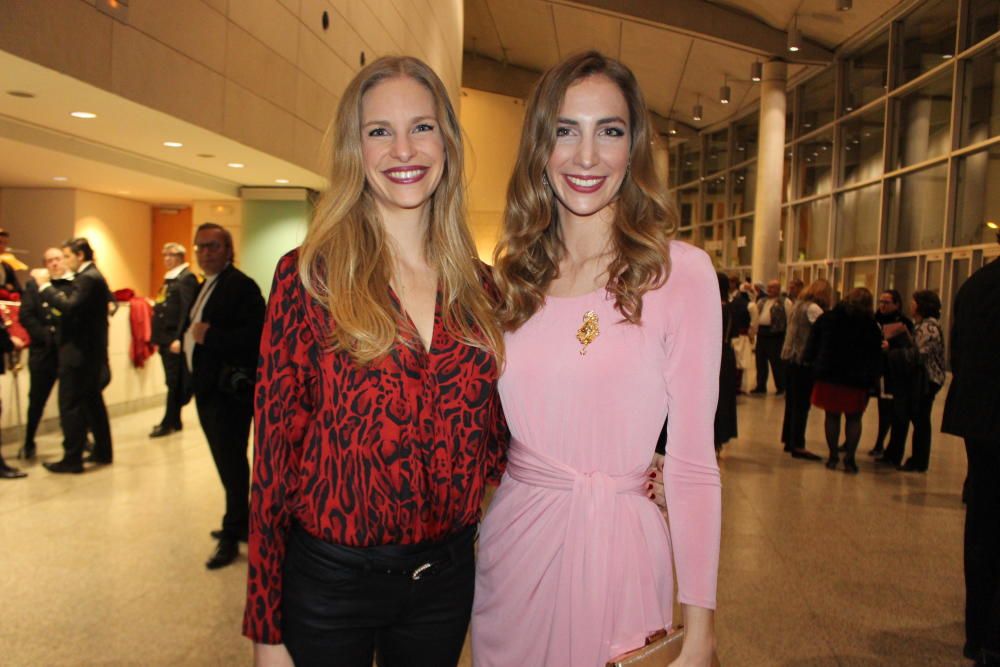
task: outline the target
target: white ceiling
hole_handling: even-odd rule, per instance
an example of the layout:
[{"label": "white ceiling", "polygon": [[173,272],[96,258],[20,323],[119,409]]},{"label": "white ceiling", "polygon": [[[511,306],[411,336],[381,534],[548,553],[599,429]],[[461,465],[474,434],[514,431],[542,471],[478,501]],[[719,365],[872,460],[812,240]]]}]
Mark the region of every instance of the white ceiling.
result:
[{"label": "white ceiling", "polygon": [[[63,187],[80,188],[157,204],[189,203],[196,199],[237,199],[239,186],[256,186],[324,188],[324,179],[319,175],[222,136],[10,54],[0,50],[0,187]],[[72,111],[86,111],[98,114],[96,119],[82,120],[69,116]],[[35,95],[29,99],[12,96],[8,91],[26,91]],[[164,141],[182,142],[183,148],[169,148],[162,145]],[[244,163],[242,170],[228,167],[228,162]],[[66,182],[52,181],[55,176],[66,176]],[[276,179],[287,179],[289,184],[277,184]]]},{"label": "white ceiling", "polygon": [[[753,46],[739,44],[708,34],[692,34],[690,30],[593,8],[593,4],[616,5],[612,2],[583,4],[564,0],[465,0],[465,51],[540,73],[574,51],[594,48],[620,59],[634,71],[654,113],[700,128],[712,125],[740,112],[759,98],[758,85],[749,81],[751,65],[755,60],[768,60],[772,55],[789,56],[787,52],[773,55]],[[684,5],[722,12],[735,22],[749,15],[766,29],[786,31],[795,16],[798,27],[807,40],[832,51],[901,4],[898,0],[855,0],[853,10],[839,13],[833,0],[685,0]],[[732,88],[732,102],[726,106],[719,102],[719,91],[725,80]],[[789,64],[788,78],[804,75],[803,70],[816,65]],[[704,111],[701,123],[690,118],[693,107],[699,100]],[[620,2],[621,6],[628,10],[629,2]]]}]

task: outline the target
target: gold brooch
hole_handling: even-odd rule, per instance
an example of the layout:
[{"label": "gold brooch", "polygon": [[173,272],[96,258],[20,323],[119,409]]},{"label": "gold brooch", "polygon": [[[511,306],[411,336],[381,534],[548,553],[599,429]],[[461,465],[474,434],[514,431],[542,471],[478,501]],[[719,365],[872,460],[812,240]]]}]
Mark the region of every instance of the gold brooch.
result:
[{"label": "gold brooch", "polygon": [[592,310],[586,312],[583,317],[583,323],[576,334],[576,338],[583,346],[580,351],[580,355],[585,355],[587,348],[600,334],[599,325],[599,320],[597,314]]}]

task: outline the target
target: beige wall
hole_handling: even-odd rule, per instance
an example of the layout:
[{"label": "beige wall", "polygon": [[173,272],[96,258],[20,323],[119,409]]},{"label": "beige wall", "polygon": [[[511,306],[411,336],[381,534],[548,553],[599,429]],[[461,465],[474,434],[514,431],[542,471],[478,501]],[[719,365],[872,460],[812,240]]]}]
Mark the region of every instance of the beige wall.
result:
[{"label": "beige wall", "polygon": [[[359,67],[362,51],[367,62],[385,54],[410,54],[426,60],[440,75],[454,98],[458,95],[461,77],[463,0],[201,0],[130,0],[124,20],[114,19],[96,9],[92,0],[5,0],[0,3],[0,48],[9,52],[310,169],[318,170],[318,148],[341,91]],[[329,29],[322,30],[322,13],[328,13]]]},{"label": "beige wall", "polygon": [[95,253],[95,260],[112,290],[130,288],[140,295],[146,295],[150,281],[150,266],[152,211],[148,204],[101,194],[77,190],[75,194],[74,235],[88,238]]},{"label": "beige wall", "polygon": [[[11,247],[22,261],[33,267],[41,266],[41,258],[46,248],[59,245],[74,234],[75,191],[68,189],[37,188],[5,188],[0,197],[0,224],[11,234]],[[28,277],[22,273],[22,278]]]},{"label": "beige wall", "polygon": [[[237,265],[239,265],[242,254],[243,222],[243,201],[194,201],[192,208],[192,235],[196,232],[199,225],[208,222],[216,223],[227,229],[232,234]],[[197,266],[196,258],[192,254],[192,265]]]},{"label": "beige wall", "polygon": [[514,167],[524,114],[524,102],[519,99],[463,87],[460,114],[465,136],[466,177],[469,183],[468,192],[469,221],[481,259],[490,263],[499,230],[509,179]]}]

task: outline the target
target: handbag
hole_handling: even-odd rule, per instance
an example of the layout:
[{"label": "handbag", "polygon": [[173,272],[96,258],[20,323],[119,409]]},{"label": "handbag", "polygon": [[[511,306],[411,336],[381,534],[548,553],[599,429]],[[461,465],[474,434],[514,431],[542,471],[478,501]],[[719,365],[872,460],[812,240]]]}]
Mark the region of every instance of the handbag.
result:
[{"label": "handbag", "polygon": [[[605,667],[667,667],[680,656],[685,632],[683,626],[679,626],[670,631],[660,630],[647,638],[645,646],[629,651],[610,660]],[[712,667],[721,667],[717,656],[713,656]]]}]

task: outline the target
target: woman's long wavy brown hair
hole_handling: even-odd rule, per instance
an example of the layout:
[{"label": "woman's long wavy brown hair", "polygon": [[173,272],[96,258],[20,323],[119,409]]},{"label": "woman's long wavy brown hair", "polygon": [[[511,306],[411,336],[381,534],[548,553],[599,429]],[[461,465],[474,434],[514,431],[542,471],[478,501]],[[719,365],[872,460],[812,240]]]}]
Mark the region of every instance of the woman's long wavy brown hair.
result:
[{"label": "woman's long wavy brown hair", "polygon": [[547,71],[536,86],[527,105],[517,161],[509,184],[500,241],[494,254],[496,280],[503,297],[497,316],[504,330],[516,330],[538,310],[566,252],[553,192],[542,176],[555,145],[558,114],[568,88],[581,79],[602,75],[618,85],[629,107],[630,144],[630,164],[614,203],[613,241],[614,255],[608,267],[607,291],[615,297],[616,307],[626,321],[640,323],[644,293],[663,285],[669,274],[669,241],[676,227],[676,209],[656,171],[652,150],[656,137],[641,90],[632,72],[624,65],[593,50],[571,56]]},{"label": "woman's long wavy brown hair", "polygon": [[484,288],[474,243],[467,226],[463,176],[463,147],[459,123],[442,82],[429,66],[414,57],[381,57],[361,70],[345,89],[330,128],[330,185],[320,198],[299,254],[299,273],[307,292],[328,310],[333,322],[329,343],[335,349],[348,351],[360,365],[382,358],[399,342],[412,345],[419,340],[389,295],[394,263],[391,246],[365,177],[362,150],[362,102],[364,94],[383,81],[406,76],[423,85],[434,97],[446,160],[441,179],[429,203],[428,224],[424,241],[426,259],[438,272],[444,328],[465,343],[488,350],[502,360],[502,335],[493,312],[495,306]]}]

